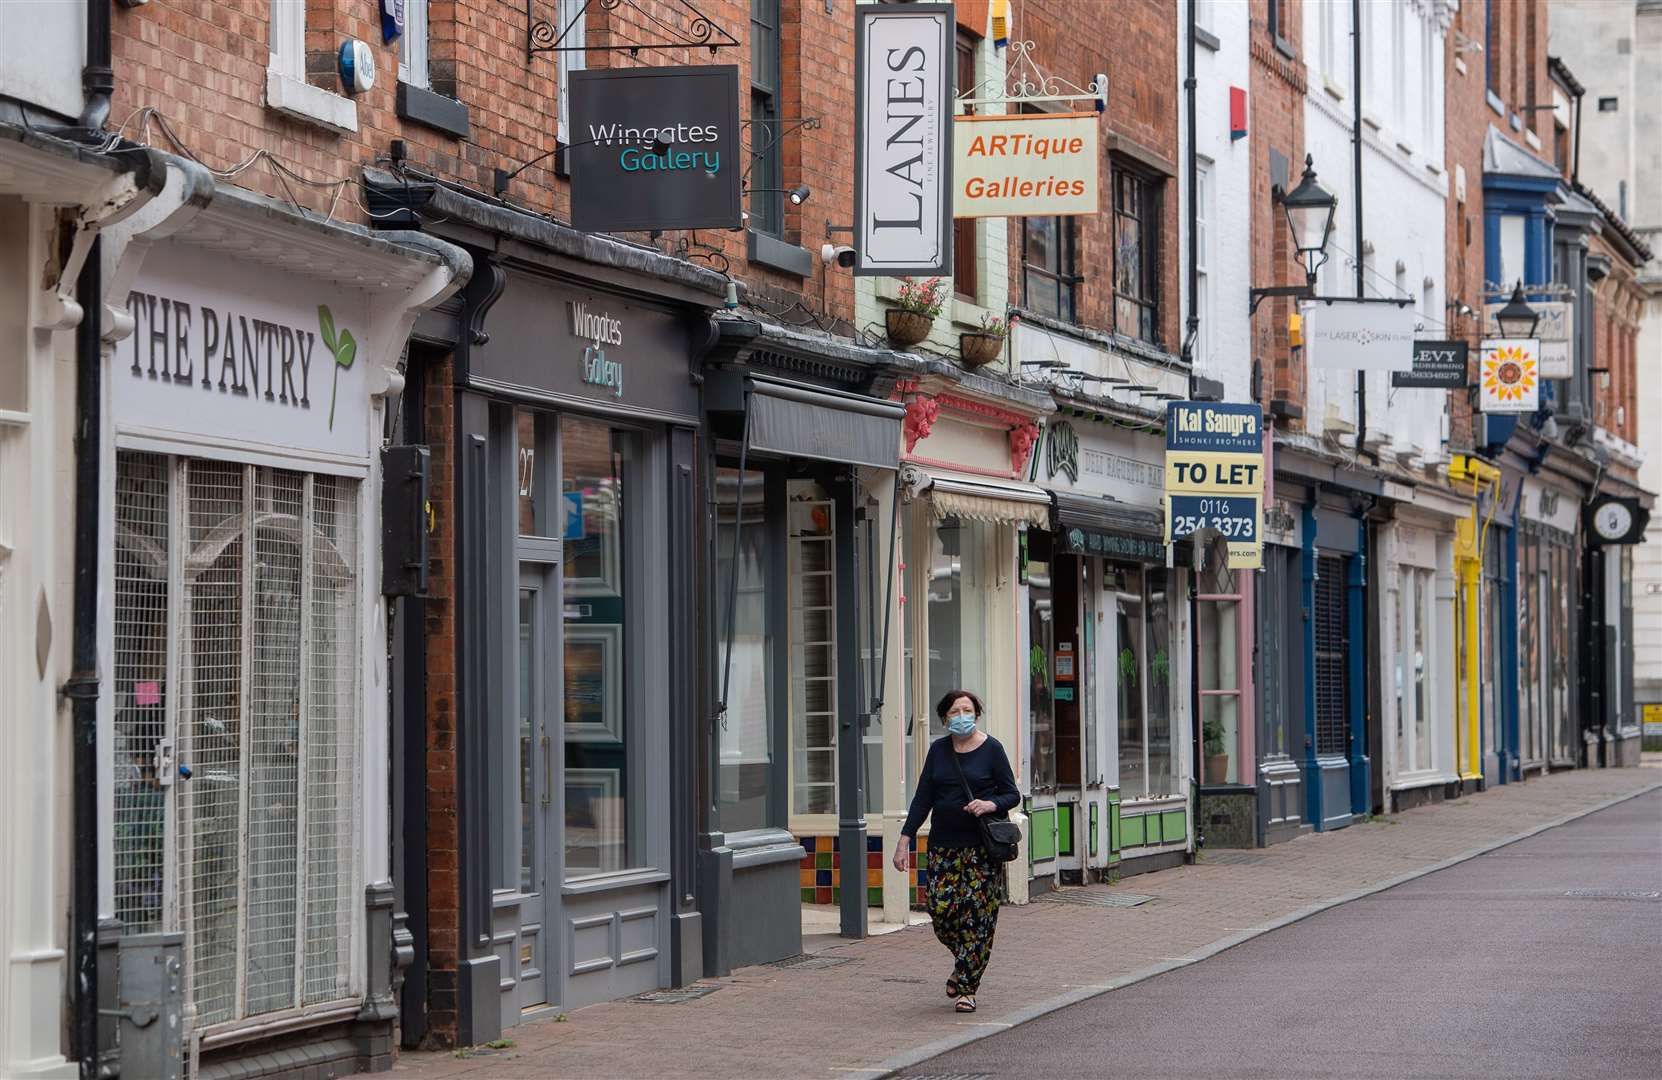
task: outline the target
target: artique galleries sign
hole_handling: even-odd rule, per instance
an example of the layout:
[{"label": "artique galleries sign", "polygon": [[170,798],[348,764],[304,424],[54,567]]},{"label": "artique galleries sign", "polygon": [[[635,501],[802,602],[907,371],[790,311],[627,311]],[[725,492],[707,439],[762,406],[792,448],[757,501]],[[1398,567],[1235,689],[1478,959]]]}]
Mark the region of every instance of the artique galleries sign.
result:
[{"label": "artique galleries sign", "polygon": [[999,216],[1057,216],[1095,214],[1099,211],[1098,152],[1100,114],[1094,112],[958,116],[954,125],[954,218]]}]

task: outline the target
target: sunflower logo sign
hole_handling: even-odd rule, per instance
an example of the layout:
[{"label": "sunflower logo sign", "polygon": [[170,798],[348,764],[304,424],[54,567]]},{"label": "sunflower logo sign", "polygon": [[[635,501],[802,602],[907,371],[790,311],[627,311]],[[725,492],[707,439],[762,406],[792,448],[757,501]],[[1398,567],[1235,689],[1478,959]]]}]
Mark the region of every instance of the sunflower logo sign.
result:
[{"label": "sunflower logo sign", "polygon": [[1487,339],[1482,342],[1481,360],[1480,409],[1486,413],[1532,413],[1538,409],[1540,380],[1539,363],[1540,346],[1537,339]]}]

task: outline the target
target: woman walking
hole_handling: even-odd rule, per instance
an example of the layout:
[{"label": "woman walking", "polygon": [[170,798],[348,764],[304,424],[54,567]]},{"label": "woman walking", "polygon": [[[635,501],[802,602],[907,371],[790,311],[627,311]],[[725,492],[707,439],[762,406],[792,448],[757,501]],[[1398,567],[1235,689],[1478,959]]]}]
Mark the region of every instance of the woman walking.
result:
[{"label": "woman walking", "polygon": [[956,998],[955,1010],[966,1014],[976,1010],[975,996],[990,957],[999,903],[1002,864],[992,861],[979,819],[988,815],[1001,819],[1021,801],[1010,764],[1001,743],[977,727],[984,706],[972,692],[954,689],[945,694],[935,709],[950,733],[931,745],[893,857],[894,866],[904,871],[919,827],[930,817],[927,901],[935,935],[954,955],[954,969],[946,984],[947,995]]}]

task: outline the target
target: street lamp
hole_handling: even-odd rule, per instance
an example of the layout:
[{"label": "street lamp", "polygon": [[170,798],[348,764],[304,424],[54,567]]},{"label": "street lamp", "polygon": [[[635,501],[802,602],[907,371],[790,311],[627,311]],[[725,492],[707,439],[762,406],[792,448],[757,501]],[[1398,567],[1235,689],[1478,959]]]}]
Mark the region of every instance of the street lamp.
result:
[{"label": "street lamp", "polygon": [[1508,303],[1495,313],[1495,319],[1503,338],[1532,338],[1539,319],[1539,313],[1526,302],[1519,280]]},{"label": "street lamp", "polygon": [[1319,184],[1313,165],[1313,156],[1307,154],[1306,166],[1298,186],[1281,199],[1297,252],[1306,265],[1307,278],[1313,287],[1316,272],[1326,260],[1326,248],[1338,199]]},{"label": "street lamp", "polygon": [[1291,297],[1304,299],[1313,298],[1317,271],[1328,260],[1326,251],[1338,198],[1319,184],[1313,165],[1313,155],[1306,155],[1306,166],[1299,185],[1280,198],[1296,250],[1306,269],[1306,283],[1302,285],[1261,287],[1249,289],[1249,314],[1254,313],[1262,300],[1271,297]]}]

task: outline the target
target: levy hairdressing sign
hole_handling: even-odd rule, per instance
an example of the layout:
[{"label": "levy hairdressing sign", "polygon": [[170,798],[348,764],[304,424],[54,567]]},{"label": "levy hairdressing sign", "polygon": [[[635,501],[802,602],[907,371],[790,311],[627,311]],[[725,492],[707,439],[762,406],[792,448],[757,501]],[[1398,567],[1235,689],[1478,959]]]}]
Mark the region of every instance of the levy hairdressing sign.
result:
[{"label": "levy hairdressing sign", "polygon": [[953,5],[916,3],[900,5],[856,5],[856,219],[854,237],[856,275],[946,274],[951,272],[952,166],[952,106],[956,24]]},{"label": "levy hairdressing sign", "polygon": [[367,296],[355,290],[325,287],[314,280],[273,273],[267,268],[187,248],[164,247],[151,254],[126,306],[135,323],[133,333],[117,347],[110,369],[112,409],[122,433],[178,436],[197,441],[362,458],[368,453],[370,343],[363,338],[369,324]]}]

